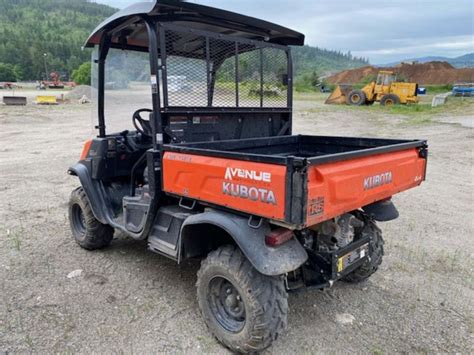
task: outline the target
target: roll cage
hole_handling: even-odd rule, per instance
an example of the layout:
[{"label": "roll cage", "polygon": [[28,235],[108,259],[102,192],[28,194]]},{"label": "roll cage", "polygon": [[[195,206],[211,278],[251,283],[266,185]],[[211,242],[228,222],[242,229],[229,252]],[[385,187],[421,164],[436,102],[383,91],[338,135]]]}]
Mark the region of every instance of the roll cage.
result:
[{"label": "roll cage", "polygon": [[[178,1],[162,0],[149,3],[139,3],[121,11],[102,23],[91,35],[86,43],[86,47],[98,46],[98,57],[95,62],[98,66],[98,125],[99,137],[106,137],[106,130],[104,109],[105,63],[110,48],[149,52],[152,102],[151,124],[153,131],[153,148],[158,149],[158,145],[182,141],[213,140],[241,138],[236,132],[242,131],[242,126],[237,123],[242,121],[242,114],[253,114],[255,122],[255,131],[248,137],[269,136],[291,134],[292,118],[292,63],[289,45],[304,45],[304,36],[298,32],[261,20],[205,6]],[[195,123],[218,122],[221,127],[218,133],[206,133],[207,128],[202,127],[200,132]]]}]

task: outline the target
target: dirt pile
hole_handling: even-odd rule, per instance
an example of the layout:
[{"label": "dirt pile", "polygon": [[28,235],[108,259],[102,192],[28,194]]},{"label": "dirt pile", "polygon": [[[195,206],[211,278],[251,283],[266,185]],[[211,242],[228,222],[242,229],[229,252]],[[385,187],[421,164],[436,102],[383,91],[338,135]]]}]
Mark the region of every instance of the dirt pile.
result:
[{"label": "dirt pile", "polygon": [[77,86],[66,95],[66,98],[72,100],[77,100],[81,99],[85,96],[87,97],[86,98],[90,100],[94,98],[96,93],[96,90],[90,86],[86,85],[81,85]]},{"label": "dirt pile", "polygon": [[370,66],[339,72],[325,79],[331,84],[356,84],[368,77],[375,77],[379,70],[389,70],[393,71],[408,81],[412,82],[416,82],[422,85],[437,85],[452,84],[458,82],[474,82],[474,68],[469,68],[457,69],[446,62],[435,62],[408,64],[402,64],[395,67],[379,68]]}]

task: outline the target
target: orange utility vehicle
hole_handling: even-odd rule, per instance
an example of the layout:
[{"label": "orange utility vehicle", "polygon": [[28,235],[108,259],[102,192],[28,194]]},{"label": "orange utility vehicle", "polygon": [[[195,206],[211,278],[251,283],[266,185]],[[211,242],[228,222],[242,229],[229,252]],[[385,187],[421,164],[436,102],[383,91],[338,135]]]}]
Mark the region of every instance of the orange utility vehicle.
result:
[{"label": "orange utility vehicle", "polygon": [[[111,243],[115,229],[137,240],[148,240],[148,249],[179,262],[191,258],[202,258],[197,281],[197,299],[205,322],[217,339],[236,352],[254,352],[267,348],[287,324],[287,292],[304,287],[326,288],[336,281],[361,282],[375,272],[383,259],[383,238],[375,222],[395,219],[399,215],[391,200],[392,195],[419,185],[425,178],[428,145],[422,140],[383,139],[292,135],[292,63],[290,46],[304,45],[304,35],[262,20],[192,3],[170,0],[136,4],[121,11],[100,25],[89,38],[85,46],[97,48],[94,64],[98,80],[98,136],[86,143],[79,162],[69,169],[69,174],[77,176],[82,186],[72,192],[69,207],[69,217],[73,236],[79,245],[87,249],[99,249]],[[115,90],[107,92],[105,83],[112,70],[118,70],[123,78],[129,70],[134,75],[127,81],[135,83],[148,72],[150,107],[143,103],[147,91],[133,91],[130,84],[128,97]],[[104,123],[117,130],[115,119],[124,115],[123,130],[116,133]],[[178,76],[184,85],[170,88],[169,81]],[[118,61],[115,55],[125,55]]]}]

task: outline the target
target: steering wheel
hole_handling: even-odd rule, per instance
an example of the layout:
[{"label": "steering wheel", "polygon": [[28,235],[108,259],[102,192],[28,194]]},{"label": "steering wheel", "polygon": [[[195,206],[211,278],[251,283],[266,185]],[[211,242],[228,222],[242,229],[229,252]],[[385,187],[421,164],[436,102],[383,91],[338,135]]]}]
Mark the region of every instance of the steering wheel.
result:
[{"label": "steering wheel", "polygon": [[147,109],[138,109],[133,115],[133,124],[137,131],[138,132],[145,136],[152,137],[153,133],[150,121],[141,117],[141,113],[146,112],[150,113],[154,111],[153,110]]}]

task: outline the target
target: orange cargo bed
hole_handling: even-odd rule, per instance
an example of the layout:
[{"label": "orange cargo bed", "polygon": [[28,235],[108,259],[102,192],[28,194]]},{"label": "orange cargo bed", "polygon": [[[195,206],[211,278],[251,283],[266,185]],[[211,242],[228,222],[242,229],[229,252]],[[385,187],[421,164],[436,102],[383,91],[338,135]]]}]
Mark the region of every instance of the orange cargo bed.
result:
[{"label": "orange cargo bed", "polygon": [[163,190],[169,194],[191,200],[197,200],[212,206],[218,206],[269,219],[299,228],[311,226],[342,214],[388,198],[397,193],[419,185],[425,179],[427,152],[426,142],[422,140],[404,140],[311,136],[285,136],[279,137],[166,145],[163,154]]}]

